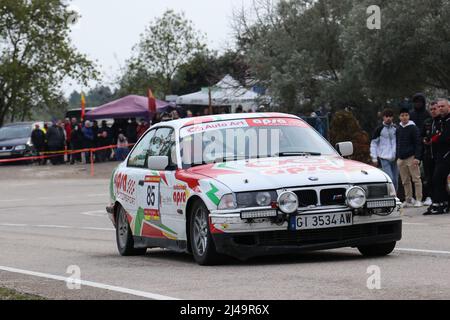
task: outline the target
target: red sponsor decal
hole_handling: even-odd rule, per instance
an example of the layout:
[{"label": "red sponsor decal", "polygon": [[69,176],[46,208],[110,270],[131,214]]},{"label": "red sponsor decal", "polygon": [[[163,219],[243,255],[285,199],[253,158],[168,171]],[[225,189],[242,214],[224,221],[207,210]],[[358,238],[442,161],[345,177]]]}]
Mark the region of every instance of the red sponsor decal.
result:
[{"label": "red sponsor decal", "polygon": [[184,192],[174,192],[173,195],[173,201],[178,207],[181,203],[182,204],[186,203],[186,192],[182,191]]},{"label": "red sponsor decal", "polygon": [[283,126],[294,126],[298,127],[307,128],[309,127],[309,125],[303,121],[299,119],[285,118],[260,118],[256,119],[247,119],[247,124],[251,127],[262,127]]}]

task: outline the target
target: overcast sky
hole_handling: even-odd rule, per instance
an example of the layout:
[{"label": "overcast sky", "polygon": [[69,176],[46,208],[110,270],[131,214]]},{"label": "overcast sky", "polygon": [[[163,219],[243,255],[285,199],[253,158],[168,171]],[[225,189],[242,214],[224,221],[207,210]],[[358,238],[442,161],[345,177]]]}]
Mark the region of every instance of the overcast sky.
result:
[{"label": "overcast sky", "polygon": [[[72,8],[78,11],[82,16],[72,31],[73,43],[81,53],[87,54],[89,58],[96,61],[101,67],[104,83],[111,84],[126,59],[130,57],[132,48],[139,40],[140,35],[154,19],[161,16],[166,9],[173,9],[177,12],[184,11],[187,18],[191,20],[196,28],[205,33],[209,48],[218,50],[222,50],[233,43],[231,24],[233,8],[238,8],[250,0],[93,0],[74,0],[70,2]],[[68,83],[63,86],[67,96],[73,89],[80,90],[80,86]]]}]

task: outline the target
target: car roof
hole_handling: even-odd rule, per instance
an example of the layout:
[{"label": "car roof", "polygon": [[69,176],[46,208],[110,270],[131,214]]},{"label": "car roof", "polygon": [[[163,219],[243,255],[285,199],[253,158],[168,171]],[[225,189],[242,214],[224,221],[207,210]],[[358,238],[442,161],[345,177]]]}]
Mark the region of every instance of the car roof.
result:
[{"label": "car roof", "polygon": [[204,116],[192,118],[187,118],[164,122],[159,123],[151,127],[154,128],[168,126],[178,129],[189,126],[199,124],[210,123],[220,121],[237,120],[246,119],[269,118],[285,118],[298,119],[302,121],[300,118],[294,115],[281,113],[241,113],[237,114],[224,114],[220,115]]}]

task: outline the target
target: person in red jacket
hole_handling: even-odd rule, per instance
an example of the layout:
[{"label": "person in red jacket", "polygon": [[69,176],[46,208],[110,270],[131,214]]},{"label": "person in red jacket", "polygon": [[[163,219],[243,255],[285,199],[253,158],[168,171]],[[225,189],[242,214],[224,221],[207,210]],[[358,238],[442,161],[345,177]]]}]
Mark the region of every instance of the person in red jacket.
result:
[{"label": "person in red jacket", "polygon": [[[64,124],[65,135],[66,139],[66,143],[67,149],[69,152],[72,151],[71,146],[71,138],[72,128],[72,124],[69,118],[66,118]],[[67,163],[71,161],[71,155],[68,155]]]}]

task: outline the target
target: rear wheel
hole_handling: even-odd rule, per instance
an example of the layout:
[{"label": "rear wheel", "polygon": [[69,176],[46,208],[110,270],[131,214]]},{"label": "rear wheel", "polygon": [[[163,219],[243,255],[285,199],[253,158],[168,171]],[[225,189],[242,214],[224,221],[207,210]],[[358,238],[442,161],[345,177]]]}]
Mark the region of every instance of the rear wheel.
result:
[{"label": "rear wheel", "polygon": [[193,205],[190,217],[190,241],[192,253],[196,262],[200,265],[213,265],[219,263],[221,256],[217,253],[211,234],[209,226],[209,211],[203,202],[198,201]]},{"label": "rear wheel", "polygon": [[358,249],[363,256],[372,257],[379,257],[386,256],[392,253],[394,250],[396,246],[396,242],[391,242],[389,243],[384,243],[365,246],[358,247]]},{"label": "rear wheel", "polygon": [[127,215],[124,209],[120,206],[118,210],[117,218],[116,237],[117,245],[119,253],[123,256],[135,256],[144,255],[148,249],[145,248],[140,248],[138,249],[134,248],[134,242],[132,232],[128,222]]}]

